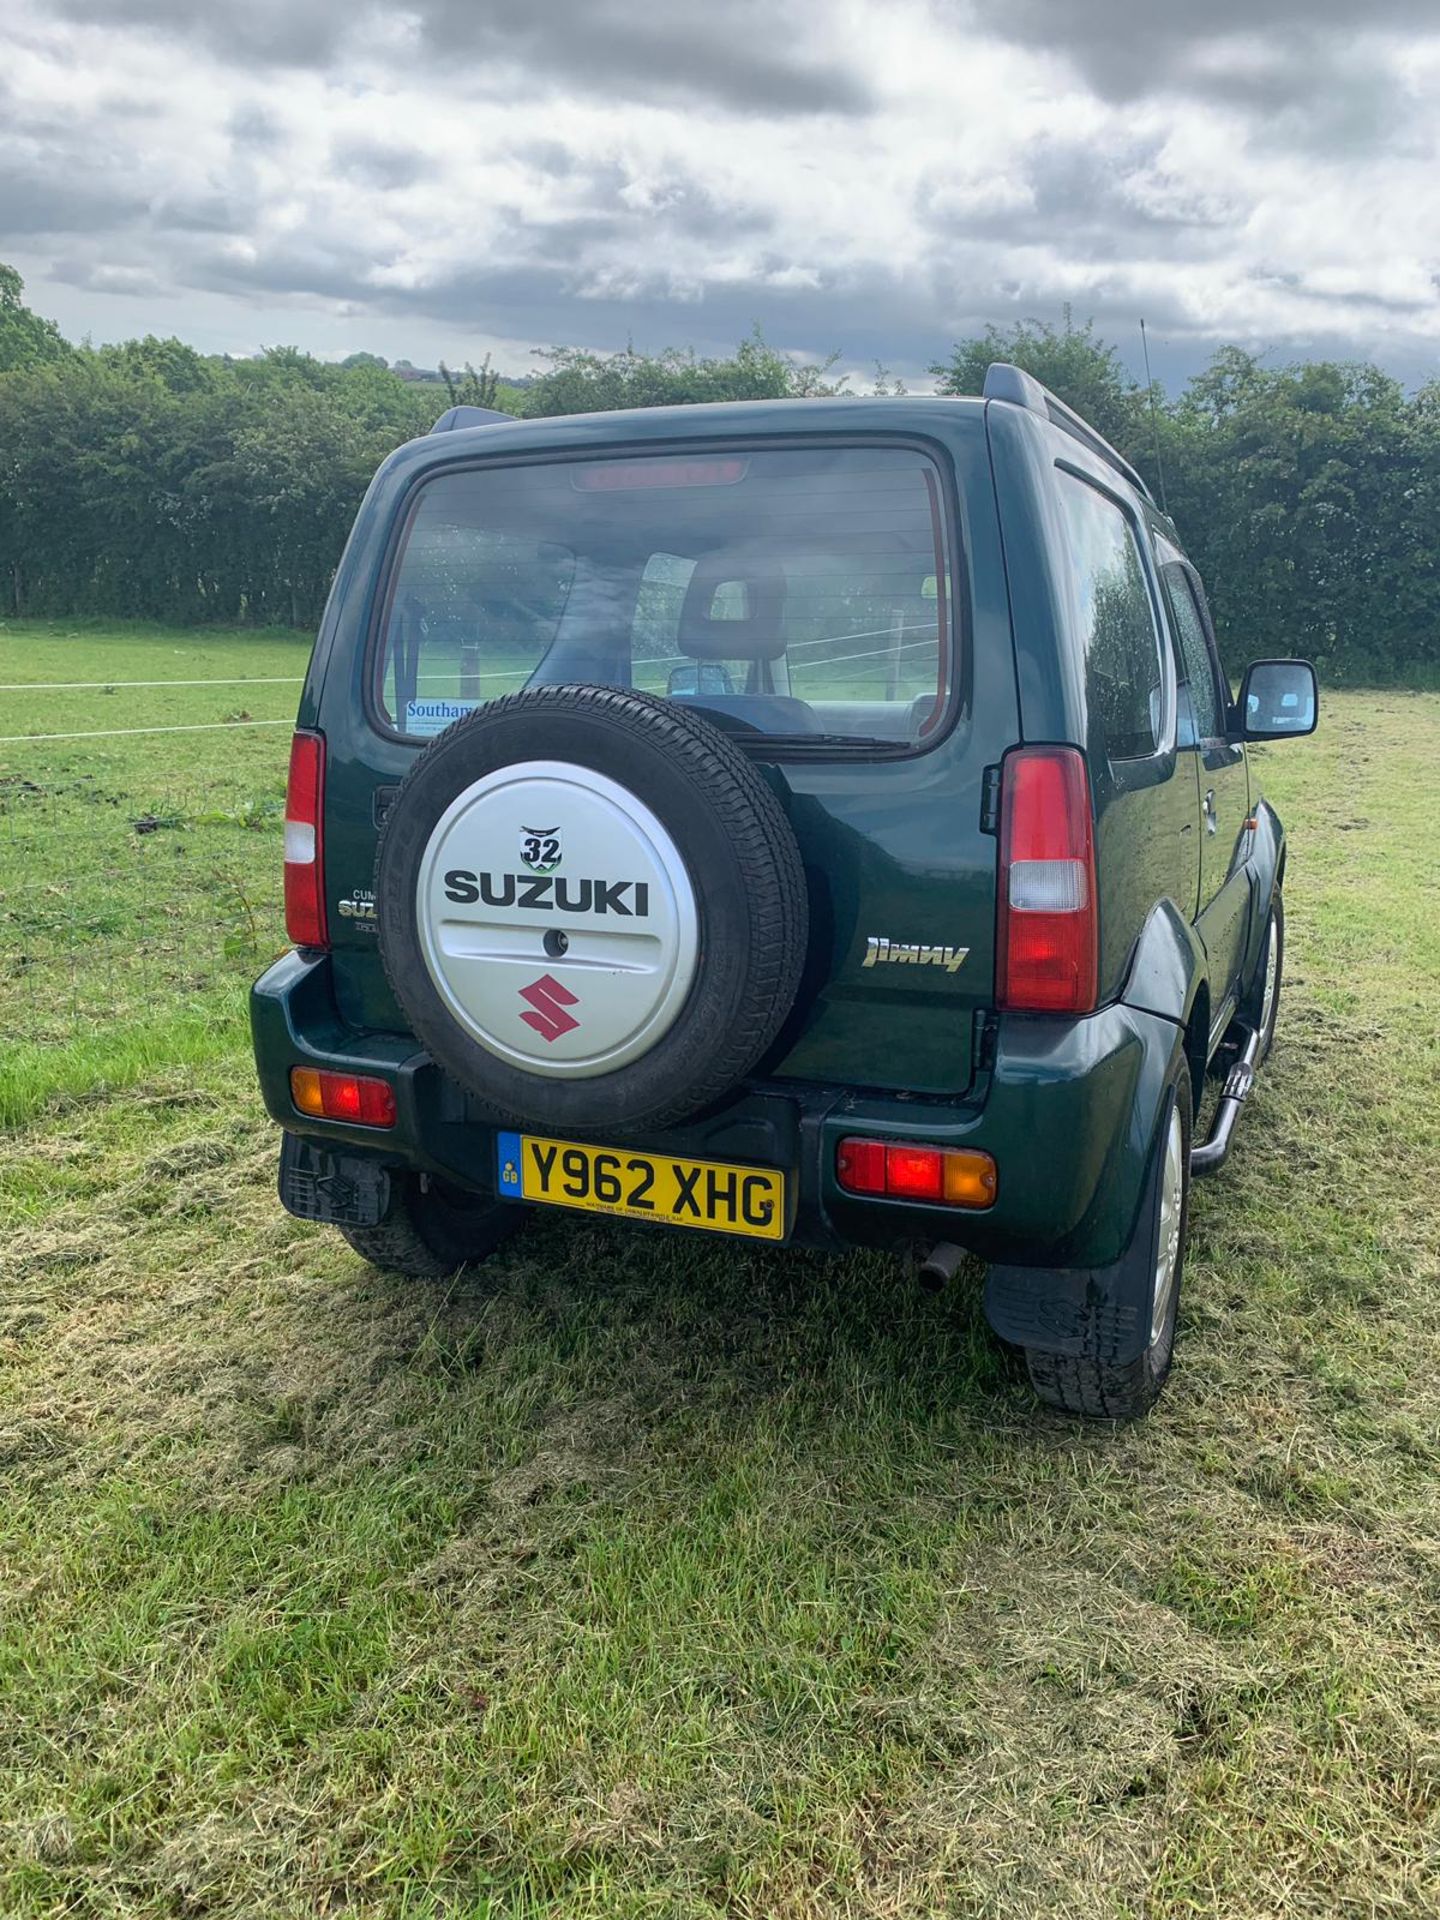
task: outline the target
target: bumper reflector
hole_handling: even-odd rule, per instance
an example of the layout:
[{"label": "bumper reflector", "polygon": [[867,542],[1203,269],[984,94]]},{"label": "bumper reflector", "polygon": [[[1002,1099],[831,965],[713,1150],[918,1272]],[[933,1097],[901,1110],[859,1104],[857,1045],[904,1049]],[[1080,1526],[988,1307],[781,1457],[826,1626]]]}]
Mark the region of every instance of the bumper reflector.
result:
[{"label": "bumper reflector", "polygon": [[397,1116],[394,1094],[389,1084],[379,1079],[305,1067],[294,1067],[290,1076],[292,1099],[298,1111],[308,1116],[382,1128],[394,1127]]},{"label": "bumper reflector", "polygon": [[975,1209],[986,1209],[994,1203],[998,1189],[998,1174],[992,1155],[976,1149],[945,1149],[913,1143],[847,1138],[837,1145],[836,1176],[841,1190],[860,1195],[910,1200]]}]

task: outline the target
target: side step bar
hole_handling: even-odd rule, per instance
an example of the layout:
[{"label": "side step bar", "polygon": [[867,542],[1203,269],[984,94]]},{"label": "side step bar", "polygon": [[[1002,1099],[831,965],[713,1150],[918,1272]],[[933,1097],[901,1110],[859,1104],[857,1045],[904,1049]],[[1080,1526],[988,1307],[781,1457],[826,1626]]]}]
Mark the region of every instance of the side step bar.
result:
[{"label": "side step bar", "polygon": [[1217,1107],[1209,1139],[1191,1150],[1190,1171],[1196,1176],[1213,1172],[1223,1164],[1228,1154],[1239,1114],[1253,1087],[1261,1038],[1259,1030],[1250,1029],[1239,1057],[1229,1069]]}]

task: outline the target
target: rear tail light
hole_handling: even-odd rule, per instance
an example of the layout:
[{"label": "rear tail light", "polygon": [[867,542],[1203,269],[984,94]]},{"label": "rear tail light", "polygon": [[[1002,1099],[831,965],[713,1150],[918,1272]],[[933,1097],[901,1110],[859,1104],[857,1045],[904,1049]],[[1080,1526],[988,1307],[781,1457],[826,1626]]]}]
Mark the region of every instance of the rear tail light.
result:
[{"label": "rear tail light", "polygon": [[306,1067],[294,1067],[290,1076],[292,1099],[298,1111],[308,1116],[386,1128],[394,1126],[397,1116],[393,1088],[383,1080]]},{"label": "rear tail light", "polygon": [[976,1149],[944,1149],[916,1143],[847,1138],[838,1143],[836,1158],[836,1179],[843,1191],[868,1196],[922,1201],[951,1206],[986,1208],[993,1204],[999,1187],[996,1166],[992,1155]]},{"label": "rear tail light", "polygon": [[1088,1013],[1096,1005],[1098,965],[1097,908],[1090,794],[1084,760],[1076,748],[1036,747],[1013,751],[1004,762],[1001,802],[997,944],[997,1003],[1003,1010]]},{"label": "rear tail light", "polygon": [[286,931],[293,944],[300,947],[324,947],[328,945],[323,852],[323,805],[325,746],[322,734],[297,730],[292,743],[284,825],[284,891]]}]

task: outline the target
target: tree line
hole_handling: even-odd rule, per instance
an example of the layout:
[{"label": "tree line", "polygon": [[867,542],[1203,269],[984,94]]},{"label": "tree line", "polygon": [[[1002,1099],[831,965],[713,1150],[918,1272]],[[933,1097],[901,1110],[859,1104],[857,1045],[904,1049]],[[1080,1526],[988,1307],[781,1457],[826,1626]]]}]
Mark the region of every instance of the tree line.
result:
[{"label": "tree line", "polygon": [[[0,613],[123,616],[170,622],[314,625],[359,500],[376,465],[393,447],[427,430],[446,401],[475,402],[530,417],[638,406],[834,394],[849,390],[830,363],[802,363],[776,351],[756,332],[729,357],[551,350],[524,387],[507,386],[487,365],[427,384],[400,377],[373,355],[335,366],[285,347],[246,360],[204,355],[171,338],[76,348],[25,305],[19,275],[0,264]],[[1133,381],[1113,347],[1067,317],[1062,327],[1032,322],[986,330],[930,369],[943,393],[978,393],[991,360],[1010,360],[1034,374],[1109,437],[1166,500],[1205,579],[1230,666],[1269,654],[1307,654],[1333,683],[1440,685],[1440,379],[1411,394],[1373,365],[1323,362],[1274,367],[1235,347],[1222,348],[1176,398]],[[875,391],[898,390],[879,368]]]}]

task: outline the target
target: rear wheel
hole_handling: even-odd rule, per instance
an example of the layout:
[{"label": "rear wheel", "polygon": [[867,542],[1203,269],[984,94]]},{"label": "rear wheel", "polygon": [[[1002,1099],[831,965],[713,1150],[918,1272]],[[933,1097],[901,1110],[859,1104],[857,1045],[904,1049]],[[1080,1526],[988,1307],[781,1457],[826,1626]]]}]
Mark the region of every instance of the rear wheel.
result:
[{"label": "rear wheel", "polygon": [[526,1211],[512,1203],[496,1201],[414,1173],[392,1173],[391,1196],[384,1218],[374,1226],[338,1228],[347,1242],[361,1256],[380,1270],[426,1279],[446,1278],[461,1268],[484,1261],[518,1230],[526,1218]]},{"label": "rear wheel", "polygon": [[1149,1411],[1163,1388],[1172,1360],[1188,1225],[1192,1104],[1189,1076],[1187,1072],[1177,1079],[1168,1102],[1137,1237],[1143,1234],[1145,1243],[1131,1252],[1145,1260],[1150,1274],[1148,1342],[1143,1352],[1127,1363],[1104,1359],[1098,1351],[1064,1354],[1025,1349],[1031,1383],[1040,1400],[1062,1412],[1096,1418],[1133,1419]]}]

